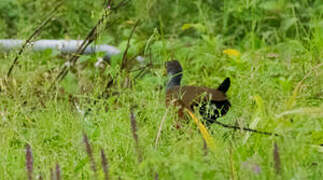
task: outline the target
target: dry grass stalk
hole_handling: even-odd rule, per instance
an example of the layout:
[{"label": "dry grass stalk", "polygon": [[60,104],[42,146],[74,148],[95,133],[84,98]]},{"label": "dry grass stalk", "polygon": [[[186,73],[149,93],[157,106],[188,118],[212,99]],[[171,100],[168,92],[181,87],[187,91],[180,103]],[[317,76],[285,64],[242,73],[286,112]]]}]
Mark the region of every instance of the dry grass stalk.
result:
[{"label": "dry grass stalk", "polygon": [[27,144],[26,147],[26,166],[28,178],[28,180],[32,180],[33,172],[33,159],[32,152],[31,148],[29,144]]},{"label": "dry grass stalk", "polygon": [[163,117],[160,124],[157,135],[156,134],[155,146],[155,150],[157,148],[158,142],[161,135],[162,128],[167,116],[169,109],[170,108],[167,108]]},{"label": "dry grass stalk", "polygon": [[108,169],[109,171],[108,167],[109,169],[108,161],[106,157],[103,149],[101,149],[101,161],[102,167],[104,174],[105,180],[109,180],[109,173]]}]

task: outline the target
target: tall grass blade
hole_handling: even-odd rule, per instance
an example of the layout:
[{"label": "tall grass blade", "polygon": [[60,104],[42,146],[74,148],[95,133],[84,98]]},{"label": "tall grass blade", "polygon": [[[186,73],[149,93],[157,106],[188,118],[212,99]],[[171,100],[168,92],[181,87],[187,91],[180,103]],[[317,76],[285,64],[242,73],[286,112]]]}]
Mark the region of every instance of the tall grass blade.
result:
[{"label": "tall grass blade", "polygon": [[[260,116],[262,114],[266,111],[265,110],[263,99],[258,95],[256,95],[253,97],[257,107],[255,114],[254,120],[252,122],[250,126],[251,129],[253,129],[257,127],[257,125],[261,119]],[[250,132],[247,132],[247,133],[244,138],[243,143],[244,144],[246,143],[250,136]]]},{"label": "tall grass blade", "polygon": [[232,145],[230,145],[229,154],[230,152],[230,162],[231,176],[231,180],[235,180],[236,178],[236,170],[234,165],[233,154],[232,149]]},{"label": "tall grass blade", "polygon": [[156,138],[155,143],[155,150],[157,148],[158,142],[161,135],[163,125],[166,119],[169,109],[170,108],[167,108],[163,117],[160,124]]},{"label": "tall grass blade", "polygon": [[185,109],[189,114],[192,118],[198,127],[207,145],[210,149],[214,151],[215,149],[215,144],[213,139],[210,135],[208,131],[204,125],[202,123],[190,110],[186,109]]},{"label": "tall grass blade", "polygon": [[312,74],[314,70],[319,69],[322,65],[323,67],[323,63],[321,63],[317,65],[312,68],[311,71],[309,71],[299,83],[298,83],[293,91],[292,95],[287,101],[286,105],[286,109],[289,110],[294,106],[296,102],[296,98],[301,88],[301,85],[302,87],[304,81]]},{"label": "tall grass blade", "polygon": [[275,116],[278,118],[280,118],[287,115],[297,114],[302,115],[307,115],[320,118],[323,117],[323,105],[320,106],[322,107],[307,107],[295,109],[286,111],[281,113]]}]

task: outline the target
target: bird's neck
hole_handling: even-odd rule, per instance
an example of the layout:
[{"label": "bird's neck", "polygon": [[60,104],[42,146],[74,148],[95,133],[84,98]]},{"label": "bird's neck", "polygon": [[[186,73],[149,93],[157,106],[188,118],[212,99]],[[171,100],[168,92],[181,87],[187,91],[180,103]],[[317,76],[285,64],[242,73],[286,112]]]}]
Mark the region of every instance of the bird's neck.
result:
[{"label": "bird's neck", "polygon": [[182,76],[182,72],[178,72],[180,73],[170,73],[169,75],[170,79],[167,84],[166,89],[167,90],[175,86],[179,86],[181,82]]}]

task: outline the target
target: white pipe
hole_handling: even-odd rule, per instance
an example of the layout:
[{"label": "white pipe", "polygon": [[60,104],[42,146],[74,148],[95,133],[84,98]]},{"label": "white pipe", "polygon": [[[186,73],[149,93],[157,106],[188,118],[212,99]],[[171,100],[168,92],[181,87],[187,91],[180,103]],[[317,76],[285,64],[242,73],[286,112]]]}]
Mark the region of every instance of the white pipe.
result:
[{"label": "white pipe", "polygon": [[[75,53],[83,41],[84,40],[37,40],[39,41],[35,41],[30,44],[33,51],[43,51],[47,49],[51,49],[61,51],[59,52],[68,54],[72,53]],[[84,54],[93,54],[97,52],[105,52],[105,57],[110,57],[114,55],[118,54],[121,52],[118,48],[108,45],[104,44],[102,45],[91,45],[86,48],[84,52]],[[9,39],[3,39],[5,40],[0,40],[0,52],[8,52],[17,49],[21,48],[24,42],[24,40]],[[139,56],[135,59],[141,63],[143,62],[143,57]]]}]

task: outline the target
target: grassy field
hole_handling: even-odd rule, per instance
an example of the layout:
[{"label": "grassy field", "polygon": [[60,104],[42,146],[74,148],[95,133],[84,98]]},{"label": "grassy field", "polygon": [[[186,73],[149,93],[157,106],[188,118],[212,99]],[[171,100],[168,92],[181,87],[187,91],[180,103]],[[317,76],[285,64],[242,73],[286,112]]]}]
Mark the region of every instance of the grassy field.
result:
[{"label": "grassy field", "polygon": [[[323,6],[318,0],[289,1],[241,0],[216,1],[210,0],[200,0],[189,2],[183,0],[173,1],[139,0],[130,2],[107,18],[108,25],[100,30],[96,44],[107,43],[124,50],[135,21],[141,20],[130,43],[129,58],[139,54],[145,57],[144,66],[150,64],[140,76],[138,69],[143,65],[132,61],[125,69],[121,68],[122,54],[111,57],[111,63],[103,72],[93,66],[100,55],[82,56],[77,64],[55,88],[49,89],[67,58],[54,51],[32,52],[27,48],[21,56],[10,78],[5,77],[18,52],[0,53],[0,179],[27,179],[26,160],[26,145],[30,144],[33,160],[33,178],[50,179],[58,163],[62,179],[104,179],[101,161],[101,150],[105,151],[110,179],[299,179],[321,179],[323,175],[323,123]],[[226,116],[220,118],[221,122],[277,133],[282,136],[267,136],[228,129],[213,124],[209,129],[215,143],[214,151],[205,147],[198,129],[191,119],[181,130],[174,129],[174,121],[178,119],[176,109],[165,107],[165,85],[167,78],[164,74],[164,63],[171,59],[178,59],[184,66],[183,84],[203,86],[216,88],[226,76],[233,80],[228,94],[232,107]],[[36,39],[83,39],[102,15],[104,1],[90,1],[70,0],[63,4],[54,20],[47,25]],[[27,39],[57,1],[39,0],[2,0],[0,4],[0,39]],[[132,111],[137,124],[138,144],[134,141],[130,117]],[[88,155],[83,134],[86,134],[92,149],[94,160]],[[155,140],[163,117],[165,121],[157,146]],[[115,82],[110,88],[105,88],[112,78]],[[114,6],[120,1],[112,1]]]}]

